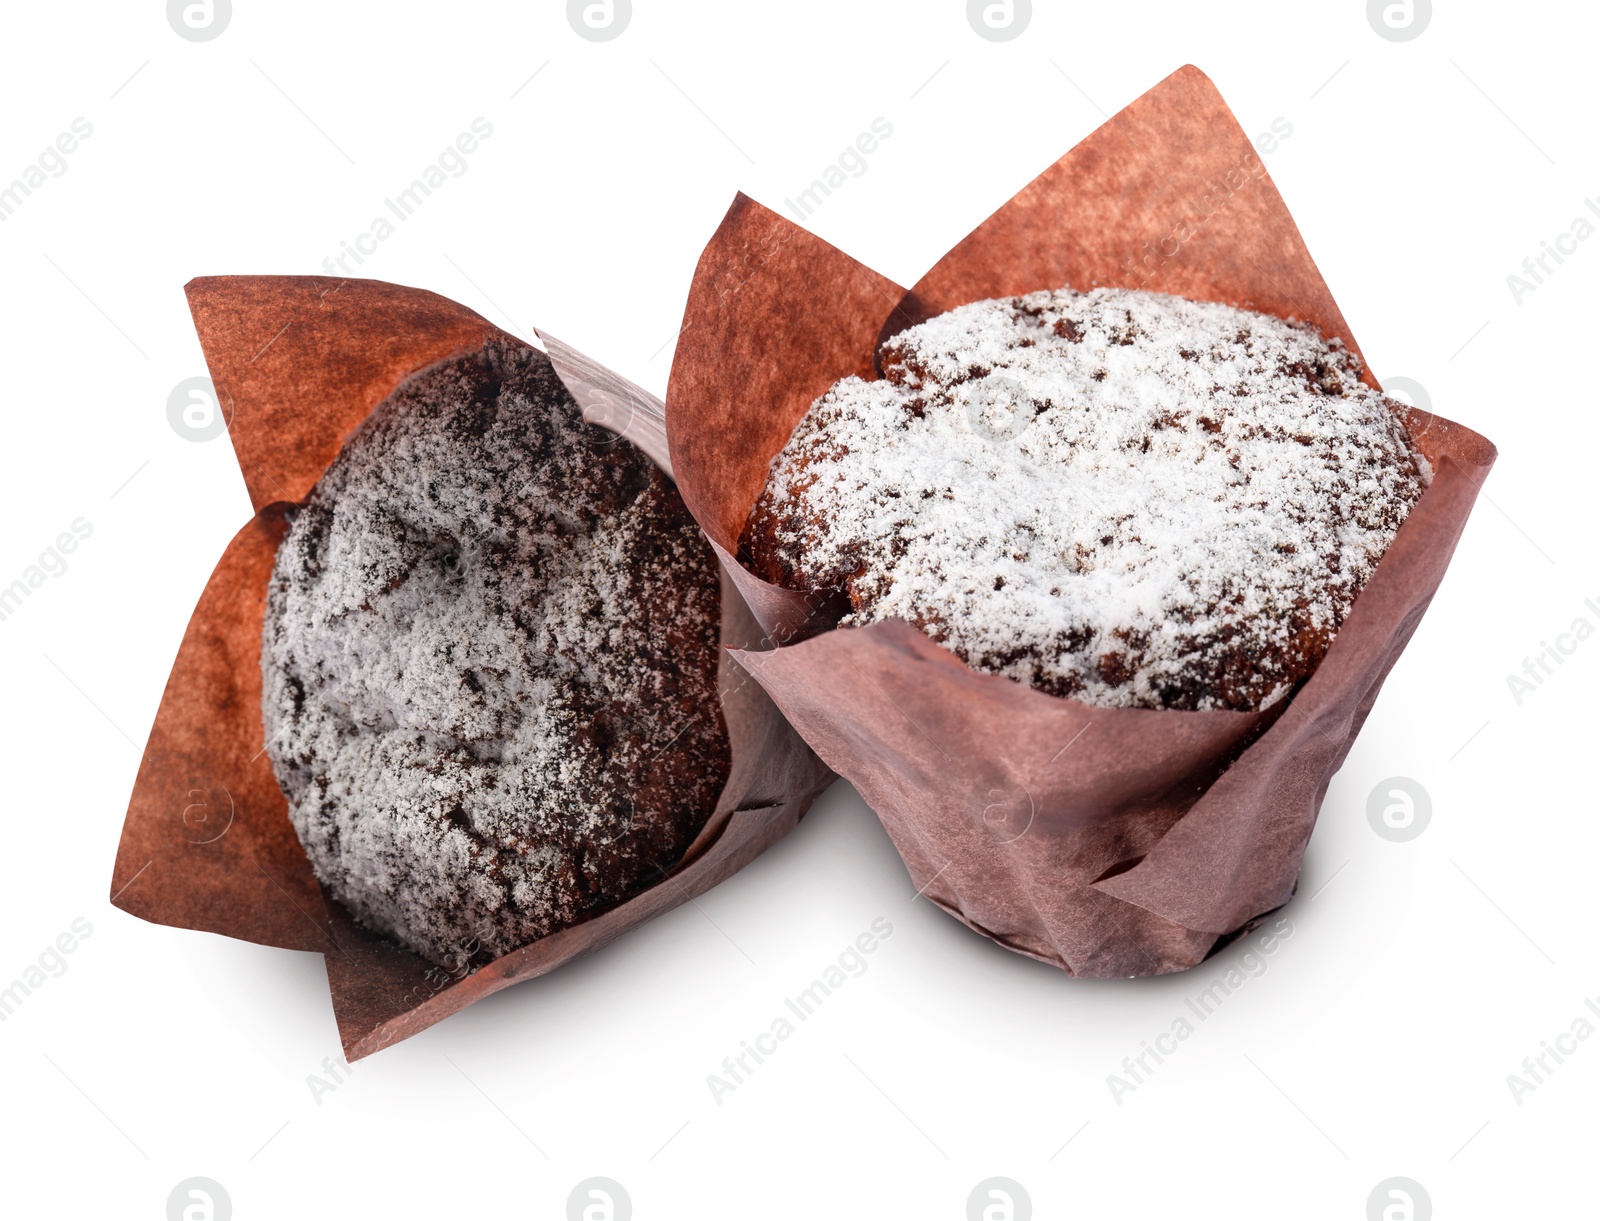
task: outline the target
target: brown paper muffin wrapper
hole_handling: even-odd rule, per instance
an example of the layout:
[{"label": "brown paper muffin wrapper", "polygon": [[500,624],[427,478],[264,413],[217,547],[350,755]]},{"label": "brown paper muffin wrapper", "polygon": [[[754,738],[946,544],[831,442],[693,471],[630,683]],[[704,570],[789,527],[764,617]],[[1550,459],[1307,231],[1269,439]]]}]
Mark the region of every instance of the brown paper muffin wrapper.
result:
[{"label": "brown paper muffin wrapper", "polygon": [[1406,426],[1436,472],[1314,674],[1289,698],[1261,713],[1096,708],[974,670],[904,621],[833,630],[829,601],[768,585],[735,562],[739,535],[774,458],[814,399],[846,374],[873,379],[877,344],[908,326],[968,302],[1066,286],[1143,288],[1310,321],[1360,351],[1256,151],[1207,77],[1186,66],[1126,108],[1035,179],[906,291],[741,194],[704,250],[692,285],[667,397],[667,431],[680,489],[764,628],[785,647],[736,654],[830,768],[852,781],[884,823],[920,892],[981,934],[1080,977],[1138,976],[1188,969],[1291,897],[1324,792],[1438,585],[1496,450],[1485,438],[1443,418],[1411,411]]},{"label": "brown paper muffin wrapper", "polygon": [[[317,881],[293,829],[262,738],[260,646],[267,587],[289,505],[304,500],[355,427],[406,377],[439,360],[479,347],[499,330],[463,306],[426,291],[379,282],[318,277],[237,276],[194,279],[185,291],[256,515],[232,540],[199,598],[165,689],[126,815],[111,884],[113,904],[146,920],[325,954],[332,1001],[345,1054],[351,1061],[411,1035],[500,988],[539,975],[716,886],[790,830],[832,776],[724,648],[718,675],[732,758],[729,781],[704,828],[679,862],[653,887],[594,918],[515,950],[470,974],[445,971],[387,938],[363,929]],[[612,413],[604,423],[620,431],[641,431],[648,452],[661,404],[615,377],[585,397]],[[722,640],[726,647],[758,648],[761,632],[725,576],[722,594]],[[558,371],[568,376],[584,358],[559,345]]]}]

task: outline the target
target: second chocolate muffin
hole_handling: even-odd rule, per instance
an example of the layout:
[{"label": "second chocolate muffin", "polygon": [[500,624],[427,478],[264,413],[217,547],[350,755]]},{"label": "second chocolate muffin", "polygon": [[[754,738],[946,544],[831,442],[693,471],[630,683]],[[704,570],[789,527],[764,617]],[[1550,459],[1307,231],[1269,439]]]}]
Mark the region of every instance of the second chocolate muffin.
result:
[{"label": "second chocolate muffin", "polygon": [[505,339],[418,372],[373,411],[298,510],[277,555],[262,634],[263,710],[268,753],[316,875],[360,921],[450,968],[482,962],[594,915],[657,882],[680,858],[713,809],[729,772],[729,748],[718,695],[720,592],[717,560],[667,478],[631,444],[585,421],[545,355]]}]

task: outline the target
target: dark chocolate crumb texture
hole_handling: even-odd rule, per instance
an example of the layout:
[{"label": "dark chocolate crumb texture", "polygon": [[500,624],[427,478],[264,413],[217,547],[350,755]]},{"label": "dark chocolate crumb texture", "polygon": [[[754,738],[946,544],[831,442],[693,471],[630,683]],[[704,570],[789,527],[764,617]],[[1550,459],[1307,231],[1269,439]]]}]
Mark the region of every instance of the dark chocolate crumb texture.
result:
[{"label": "dark chocolate crumb texture", "polygon": [[729,751],[717,690],[720,599],[717,561],[670,482],[638,449],[584,420],[542,352],[499,339],[408,378],[355,432],[297,514],[278,552],[263,631],[263,713],[269,753],[292,819],[318,877],[360,921],[443,965],[479,964],[615,905],[663,878],[704,824],[727,780]]}]

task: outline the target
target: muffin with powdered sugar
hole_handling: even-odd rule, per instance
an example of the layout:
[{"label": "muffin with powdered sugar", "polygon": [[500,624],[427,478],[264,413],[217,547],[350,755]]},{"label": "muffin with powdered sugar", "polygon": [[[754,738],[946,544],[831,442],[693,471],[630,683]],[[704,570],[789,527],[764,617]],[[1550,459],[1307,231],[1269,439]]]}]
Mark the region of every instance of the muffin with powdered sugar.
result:
[{"label": "muffin with powdered sugar", "polygon": [[320,881],[362,922],[445,966],[478,964],[604,911],[659,880],[682,856],[711,813],[729,771],[729,745],[717,695],[720,601],[718,563],[668,478],[627,441],[586,422],[543,353],[505,337],[414,374],[371,413],[296,513],[277,555],[262,634],[263,708],[267,747],[294,825]]}]

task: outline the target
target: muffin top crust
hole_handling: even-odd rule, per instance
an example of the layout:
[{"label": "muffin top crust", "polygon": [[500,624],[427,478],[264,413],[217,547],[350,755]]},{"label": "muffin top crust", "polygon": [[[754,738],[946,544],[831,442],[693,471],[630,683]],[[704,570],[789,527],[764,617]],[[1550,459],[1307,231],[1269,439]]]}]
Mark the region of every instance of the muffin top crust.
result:
[{"label": "muffin top crust", "polygon": [[363,922],[448,967],[481,962],[594,914],[657,881],[677,862],[714,807],[728,771],[728,745],[717,693],[720,599],[718,562],[668,479],[635,447],[584,419],[542,352],[498,338],[413,375],[368,416],[296,514],[276,557],[262,637],[263,705],[267,750],[317,877]]},{"label": "muffin top crust", "polygon": [[1269,706],[1311,672],[1432,474],[1401,422],[1402,405],[1362,383],[1359,357],[1309,326],[1238,308],[1136,290],[1052,290],[965,305],[891,337],[880,351],[881,380],[842,379],[815,402],[777,457],[741,538],[740,560],[779,586],[848,595],[842,628],[896,618],[910,621],[977,669],[1100,706],[1249,711]]}]

